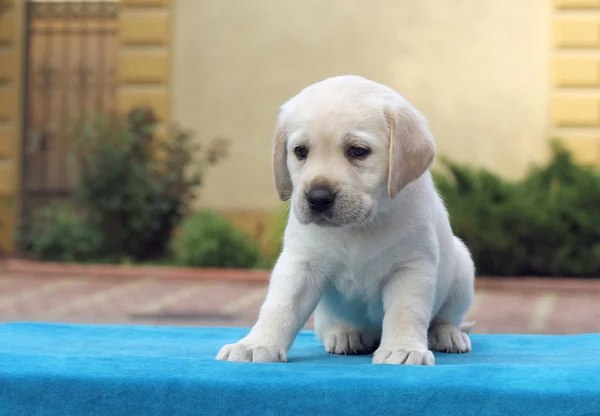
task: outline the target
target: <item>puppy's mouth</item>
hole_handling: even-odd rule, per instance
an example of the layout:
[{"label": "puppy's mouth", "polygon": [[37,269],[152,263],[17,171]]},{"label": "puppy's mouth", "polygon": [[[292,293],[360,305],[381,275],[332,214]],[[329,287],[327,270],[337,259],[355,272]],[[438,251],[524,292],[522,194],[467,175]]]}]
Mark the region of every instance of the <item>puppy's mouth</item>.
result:
[{"label": "puppy's mouth", "polygon": [[336,221],[332,213],[328,211],[327,213],[317,214],[312,213],[309,215],[304,216],[302,215],[297,216],[300,221],[303,225],[315,225],[321,227],[339,227],[343,225]]},{"label": "puppy's mouth", "polygon": [[332,212],[314,215],[314,214],[300,221],[306,225],[310,224],[324,228],[357,227],[363,226],[372,220],[372,214],[370,210],[368,213],[351,215],[349,216],[339,216]]},{"label": "puppy's mouth", "polygon": [[322,216],[316,218],[312,220],[312,223],[318,226],[323,227],[340,227],[344,225],[336,222],[333,218],[326,216]]}]

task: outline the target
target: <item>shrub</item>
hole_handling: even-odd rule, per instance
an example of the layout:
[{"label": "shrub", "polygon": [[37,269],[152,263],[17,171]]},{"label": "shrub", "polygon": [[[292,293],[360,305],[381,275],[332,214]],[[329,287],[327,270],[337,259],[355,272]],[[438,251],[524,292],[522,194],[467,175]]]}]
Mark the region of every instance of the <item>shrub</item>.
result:
[{"label": "shrub", "polygon": [[40,260],[70,262],[83,261],[98,257],[102,241],[102,235],[98,229],[90,225],[84,218],[73,211],[70,207],[63,203],[55,203],[41,209],[36,213],[31,232],[28,239],[28,246],[35,258]]},{"label": "shrub", "polygon": [[206,210],[200,210],[184,220],[179,230],[179,234],[174,243],[174,252],[177,263],[184,266],[203,267],[252,268],[258,265],[261,259],[257,244],[249,237],[241,231],[236,229],[229,221],[213,212]]},{"label": "shrub", "polygon": [[[15,200],[12,194],[7,195],[0,195],[0,233],[9,231],[9,227],[6,224],[4,215],[15,209]],[[0,243],[0,260],[6,253],[6,247],[3,247]]]},{"label": "shrub", "polygon": [[436,184],[447,205],[454,232],[466,242],[472,252],[479,275],[514,276],[551,276],[596,277],[600,270],[600,188],[600,174],[592,168],[574,163],[569,153],[558,144],[554,142],[552,160],[545,166],[533,168],[523,180],[511,182],[503,180],[484,170],[476,170],[447,161],[442,161],[450,175],[436,175]]},{"label": "shrub", "polygon": [[274,218],[267,231],[267,253],[265,257],[265,261],[264,266],[268,268],[272,268],[276,262],[283,248],[283,241],[285,229],[287,225],[290,212],[290,203],[288,201],[281,204],[280,208]]},{"label": "shrub", "polygon": [[171,128],[166,139],[160,140],[155,136],[156,120],[152,111],[144,108],[138,108],[131,111],[127,117],[115,117],[99,118],[86,125],[77,136],[75,152],[79,166],[79,184],[76,190],[75,202],[85,213],[90,223],[103,232],[101,256],[116,259],[126,257],[136,260],[146,260],[160,257],[165,252],[173,230],[187,213],[194,198],[196,189],[200,186],[206,168],[218,162],[225,154],[225,142],[218,138],[205,149],[193,144],[190,133],[175,127]]}]

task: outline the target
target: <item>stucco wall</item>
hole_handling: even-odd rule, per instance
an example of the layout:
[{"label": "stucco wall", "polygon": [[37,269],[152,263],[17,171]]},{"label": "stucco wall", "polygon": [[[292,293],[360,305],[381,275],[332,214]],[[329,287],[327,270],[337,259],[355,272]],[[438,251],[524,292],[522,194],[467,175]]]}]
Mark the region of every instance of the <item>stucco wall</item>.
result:
[{"label": "stucco wall", "polygon": [[555,0],[555,10],[553,18],[552,70],[551,111],[552,135],[561,138],[576,155],[579,161],[600,165],[600,0]]},{"label": "stucco wall", "polygon": [[548,135],[548,95],[552,5],[549,0],[489,0],[448,2],[443,0],[381,0],[366,2],[362,0],[302,1],[177,0],[174,4],[172,78],[173,119],[196,130],[201,141],[224,134],[233,141],[231,158],[211,172],[202,193],[202,205],[227,210],[268,210],[278,205],[271,178],[270,157],[271,133],[279,105],[306,85],[332,75],[356,73],[390,85],[397,89],[423,111],[430,121],[441,155],[487,167],[507,176],[519,176],[531,162],[544,158]]},{"label": "stucco wall", "polygon": [[170,90],[171,14],[172,0],[121,0],[119,12],[119,31],[118,76],[119,84],[117,94],[119,111],[124,113],[136,106],[148,106],[152,107],[160,121],[169,121],[171,116],[171,107]]},{"label": "stucco wall", "polygon": [[[395,87],[421,109],[429,119],[438,143],[439,154],[489,168],[508,177],[519,177],[530,163],[546,158],[548,138],[561,137],[580,161],[600,164],[600,0],[481,0],[477,1],[397,0],[268,1],[264,0],[121,0],[119,13],[118,108],[123,112],[136,105],[152,105],[163,122],[173,120],[197,131],[199,140],[206,141],[217,135],[233,139],[230,159],[209,173],[200,204],[228,212],[237,221],[259,234],[266,214],[279,206],[271,179],[270,152],[272,130],[279,104],[308,84],[336,74],[357,73]],[[24,28],[23,1],[3,0],[9,6],[0,19],[0,196],[16,196],[11,206],[0,205],[0,247],[10,248],[19,204]]]}]

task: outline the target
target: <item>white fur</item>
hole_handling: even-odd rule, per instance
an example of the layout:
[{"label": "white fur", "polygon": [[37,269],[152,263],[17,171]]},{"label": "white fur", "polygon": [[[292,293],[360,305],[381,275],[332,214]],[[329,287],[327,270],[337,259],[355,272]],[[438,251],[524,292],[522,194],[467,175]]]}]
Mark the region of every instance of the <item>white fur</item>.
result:
[{"label": "white fur", "polygon": [[[469,337],[470,325],[462,322],[473,298],[474,266],[468,249],[452,232],[445,206],[437,193],[428,170],[435,148],[425,120],[404,98],[386,86],[355,76],[340,76],[325,80],[308,87],[282,106],[274,146],[274,174],[280,197],[285,200],[291,197],[292,211],[284,236],[284,248],[273,270],[268,293],[256,323],[248,335],[237,343],[224,346],[217,356],[219,360],[267,362],[286,361],[286,355],[296,336],[311,314],[315,312],[315,328],[327,351],[334,354],[373,353],[373,363],[434,365],[434,358],[430,349],[448,352],[467,352],[472,349]],[[325,181],[338,191],[339,196],[330,219],[321,224],[312,216],[305,201],[305,192],[316,181]],[[371,147],[372,153],[362,162],[349,161],[344,151],[350,133],[352,139]],[[299,142],[310,147],[308,158],[303,161],[294,157],[294,148]]]}]

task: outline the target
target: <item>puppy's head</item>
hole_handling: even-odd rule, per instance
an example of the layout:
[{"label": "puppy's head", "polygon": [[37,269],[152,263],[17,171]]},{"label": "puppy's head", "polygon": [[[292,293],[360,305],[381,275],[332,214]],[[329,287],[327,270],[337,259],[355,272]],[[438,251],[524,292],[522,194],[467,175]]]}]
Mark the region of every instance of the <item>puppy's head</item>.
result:
[{"label": "puppy's head", "polygon": [[281,200],[292,199],[293,210],[300,223],[327,226],[342,226],[363,224],[375,217],[383,201],[395,198],[404,187],[421,176],[431,165],[435,151],[435,146],[424,117],[396,92],[385,86],[357,76],[341,76],[324,80],[306,88],[282,106],[276,126],[273,147],[273,169],[277,191]]}]

